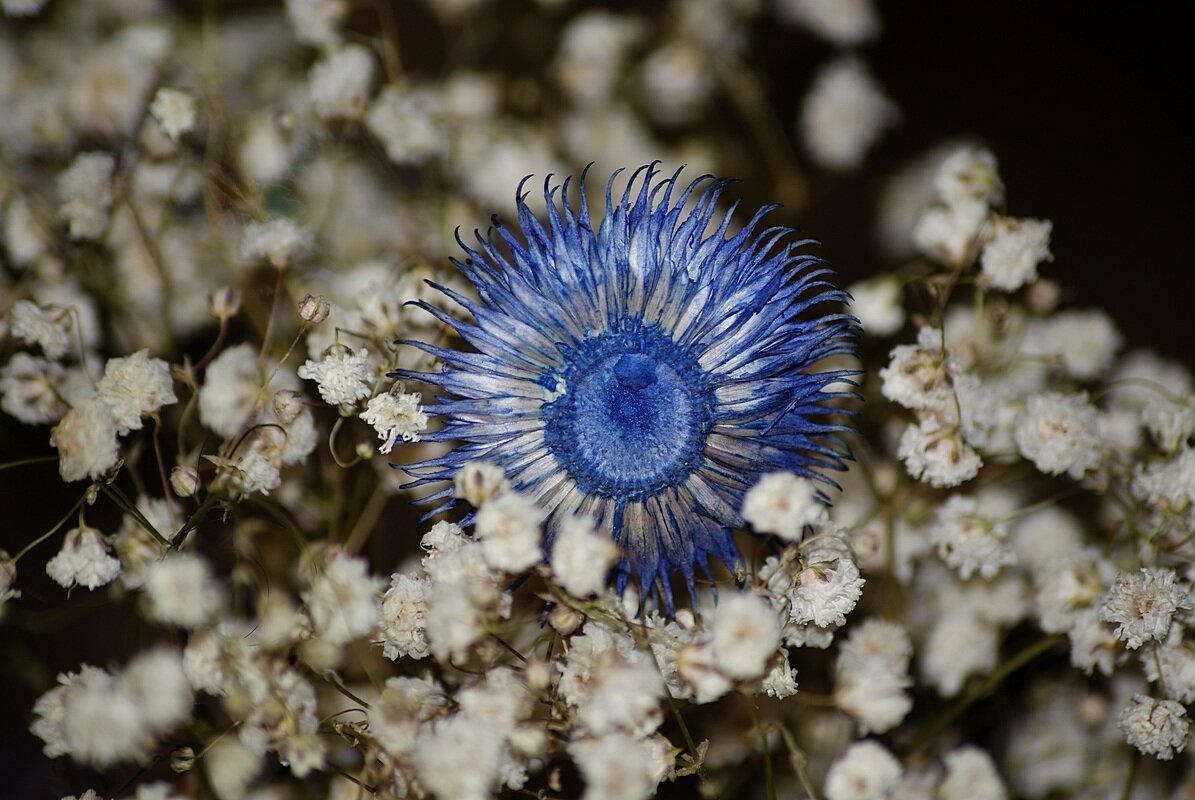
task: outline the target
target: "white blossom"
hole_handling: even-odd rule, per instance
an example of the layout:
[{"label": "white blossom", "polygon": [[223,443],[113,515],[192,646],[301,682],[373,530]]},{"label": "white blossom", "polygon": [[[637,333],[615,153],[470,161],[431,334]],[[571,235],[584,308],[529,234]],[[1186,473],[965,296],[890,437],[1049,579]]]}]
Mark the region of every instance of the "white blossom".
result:
[{"label": "white blossom", "polygon": [[109,554],[108,547],[99,531],[86,525],[67,531],[60,551],[46,565],[47,574],[62,587],[69,589],[77,584],[93,590],[114,580],[120,574],[120,561]]},{"label": "white blossom", "polygon": [[1191,609],[1193,605],[1191,589],[1178,583],[1173,569],[1143,568],[1138,571],[1120,573],[1100,604],[1099,615],[1101,620],[1116,625],[1115,634],[1130,649],[1136,649],[1149,640],[1165,641],[1174,615],[1180,609]]},{"label": "white blossom", "polygon": [[990,239],[984,246],[980,261],[983,274],[990,284],[1003,291],[1012,292],[1037,279],[1037,268],[1040,263],[1053,259],[1049,249],[1049,240],[1052,226],[1049,221],[1000,217],[994,221]]},{"label": "white blossom", "polygon": [[906,317],[904,309],[901,303],[902,289],[900,282],[893,276],[884,275],[879,277],[852,284],[847,289],[852,297],[851,311],[858,319],[866,335],[876,337],[884,337],[892,335],[903,327]]},{"label": "white blossom", "polygon": [[586,783],[583,800],[646,800],[654,795],[658,784],[666,776],[661,767],[661,759],[654,757],[650,740],[642,741],[626,734],[616,733],[598,738],[579,739],[569,744],[568,751],[576,763]]},{"label": "white blossom", "polygon": [[502,467],[490,461],[472,460],[462,465],[454,475],[454,484],[455,496],[462,499],[476,507],[482,506],[486,501],[507,491],[511,487]]},{"label": "white blossom", "polygon": [[64,368],[55,362],[18,351],[0,371],[0,406],[6,413],[27,424],[48,424],[61,418],[68,408],[61,398],[61,385],[67,376]]},{"label": "white blossom", "polygon": [[709,622],[711,655],[716,668],[734,680],[746,680],[760,677],[780,645],[781,627],[775,612],[768,601],[756,594],[736,593],[722,598],[712,613]]},{"label": "white blossom", "polygon": [[12,335],[22,341],[40,346],[47,357],[54,362],[60,359],[69,351],[71,321],[69,313],[57,308],[44,308],[29,300],[18,300],[13,305],[9,314],[9,324]]},{"label": "white blossom", "polygon": [[177,89],[162,88],[157,91],[149,110],[169,139],[176,140],[193,128],[197,114],[195,99],[188,93]]},{"label": "white blossom", "polygon": [[944,426],[936,417],[929,417],[918,424],[911,424],[906,427],[898,445],[897,455],[904,462],[909,475],[938,488],[943,488],[956,486],[975,477],[984,463],[982,458],[963,438],[961,430],[954,426]]},{"label": "white blossom", "polygon": [[418,659],[428,657],[428,650],[424,619],[426,608],[427,587],[424,578],[395,572],[381,603],[378,627],[384,655],[393,660],[402,656]]},{"label": "white blossom", "polygon": [[224,604],[222,589],[212,574],[210,566],[202,557],[186,552],[179,552],[153,563],[146,569],[144,589],[150,618],[156,621],[192,630],[211,621]]},{"label": "white blossom", "polygon": [[95,479],[110,470],[118,462],[117,424],[108,405],[98,398],[80,403],[69,410],[51,431],[50,444],[58,449],[60,458],[59,471],[63,480],[69,482],[87,478]]},{"label": "white blossom", "polygon": [[293,260],[308,249],[312,243],[311,232],[302,228],[292,219],[284,217],[277,217],[261,223],[252,223],[246,226],[241,243],[240,252],[242,258],[247,261],[264,261],[278,269],[283,269],[292,265]]},{"label": "white blossom", "polygon": [[1085,393],[1065,395],[1053,391],[1031,396],[1027,401],[1022,415],[1018,418],[1015,429],[1015,439],[1020,452],[1035,464],[1039,470],[1048,474],[1060,474],[1064,472],[1076,479],[1099,465],[1101,456],[1097,410],[1089,402]]},{"label": "white blossom", "polygon": [[912,707],[912,700],[908,692],[913,683],[908,671],[913,650],[909,635],[901,625],[876,618],[869,618],[852,630],[840,649],[835,670],[836,678],[835,697],[841,709],[858,720],[863,733],[882,733],[892,729],[902,721]]},{"label": "white blossom", "polygon": [[373,426],[383,443],[378,447],[381,453],[388,454],[400,439],[404,442],[416,442],[428,426],[428,418],[420,404],[422,394],[389,391],[378,395],[370,399],[360,417],[365,422]]},{"label": "white blossom", "polygon": [[104,375],[97,385],[97,397],[108,405],[118,426],[118,434],[123,435],[132,430],[141,430],[143,417],[156,412],[163,407],[178,402],[173,389],[169,366],[164,360],[148,358],[148,351],[143,349],[123,358],[113,358],[106,363]]},{"label": "white blossom", "polygon": [[349,8],[349,4],[343,0],[286,0],[286,13],[298,41],[310,45],[324,45],[335,44],[340,40],[339,27]]},{"label": "white blossom", "polygon": [[313,626],[316,633],[333,645],[344,645],[356,638],[368,635],[373,629],[378,617],[379,594],[384,584],[382,579],[369,574],[367,563],[362,559],[337,550],[329,553],[322,568],[312,577],[310,589],[302,595],[310,610]]},{"label": "white blossom", "polygon": [[889,796],[901,779],[902,770],[898,761],[881,745],[869,739],[851,744],[845,753],[831,764],[825,779],[824,790],[827,800],[883,800]]},{"label": "white blossom", "polygon": [[319,361],[307,360],[298,370],[297,375],[303,379],[316,381],[320,395],[327,403],[349,409],[359,401],[371,395],[376,374],[376,368],[366,349],[356,351],[343,346],[334,348]]},{"label": "white blossom", "polygon": [[939,555],[947,564],[956,569],[964,581],[977,573],[985,579],[991,579],[1005,566],[1015,563],[1016,558],[1007,541],[1007,525],[986,515],[975,497],[953,494],[939,509],[930,533]]},{"label": "white blossom", "polygon": [[1006,800],[1008,795],[994,763],[988,754],[976,747],[968,745],[954,749],[943,757],[946,770],[946,775],[938,790],[939,800]]},{"label": "white blossom", "polygon": [[816,487],[810,479],[788,472],[778,472],[764,475],[747,492],[743,501],[742,512],[744,519],[761,532],[777,534],[782,538],[792,541],[801,540],[805,526],[825,518],[825,507],[819,500]]},{"label": "white blossom", "polygon": [[1118,725],[1128,743],[1144,754],[1151,755],[1160,760],[1171,760],[1177,751],[1181,751],[1187,741],[1190,726],[1185,707],[1172,700],[1160,700],[1139,694],[1134,696],[1120,714]]},{"label": "white blossom", "polygon": [[505,492],[484,503],[477,512],[475,519],[477,535],[482,545],[482,553],[486,561],[492,568],[512,572],[519,572],[539,562],[543,556],[540,546],[541,532],[539,527],[544,514],[529,497],[513,492]]},{"label": "white blossom", "polygon": [[857,45],[873,40],[880,32],[880,19],[872,0],[777,0],[777,11],[782,18],[797,23],[834,44],[846,47]]},{"label": "white blossom", "polygon": [[71,239],[94,240],[102,237],[108,224],[110,207],[112,202],[112,178],[115,167],[115,159],[107,153],[90,152],[78,155],[67,170],[59,175],[57,183],[58,192],[61,199],[60,214],[68,222]]},{"label": "white blossom", "polygon": [[821,166],[836,170],[848,170],[857,167],[884,129],[894,124],[899,117],[899,111],[859,59],[847,56],[828,64],[819,71],[802,105],[800,120],[800,130],[803,141],[813,160]]},{"label": "white blossom", "polygon": [[460,800],[485,800],[492,797],[501,764],[502,739],[494,730],[467,714],[459,714],[437,721],[428,733],[421,736],[416,743],[412,757],[421,782],[438,797],[460,798]]},{"label": "white blossom", "polygon": [[442,116],[443,112],[441,98],[428,88],[419,87],[387,85],[371,103],[365,117],[366,127],[382,144],[389,159],[398,164],[418,164],[442,153],[446,145],[446,124]]},{"label": "white blossom", "polygon": [[198,393],[198,406],[200,418],[204,425],[225,438],[230,438],[241,432],[252,416],[259,385],[257,365],[257,355],[252,346],[246,343],[225,350],[210,363],[205,371],[204,382]]},{"label": "white blossom", "polygon": [[309,80],[309,89],[313,105],[318,115],[325,118],[356,117],[364,111],[374,73],[374,60],[368,49],[359,45],[349,44],[328,53],[311,68]]},{"label": "white blossom", "polygon": [[619,557],[619,549],[610,537],[597,531],[589,519],[569,515],[560,521],[551,549],[550,560],[552,575],[568,593],[575,597],[584,598],[600,592],[605,588],[607,574]]}]

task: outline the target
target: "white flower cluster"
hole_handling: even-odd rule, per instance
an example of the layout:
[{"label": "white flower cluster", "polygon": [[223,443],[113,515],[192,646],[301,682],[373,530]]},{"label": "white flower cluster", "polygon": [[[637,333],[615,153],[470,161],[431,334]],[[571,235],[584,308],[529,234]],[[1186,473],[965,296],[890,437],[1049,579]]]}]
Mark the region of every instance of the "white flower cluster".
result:
[{"label": "white flower cluster", "polygon": [[[190,9],[148,0],[90,3],[0,0],[0,72],[0,408],[5,416],[5,484],[67,501],[44,516],[42,500],[11,511],[0,556],[0,620],[32,708],[6,715],[41,739],[45,754],[103,773],[132,800],[312,797],[636,799],[665,795],[967,800],[1192,797],[1195,637],[1195,382],[1190,367],[1130,346],[1105,311],[1064,307],[1068,291],[1050,279],[1052,222],[1010,215],[996,155],[971,141],[939,146],[896,175],[880,199],[885,258],[911,258],[849,287],[864,334],[857,404],[834,392],[831,426],[857,426],[841,492],[791,464],[743,484],[737,561],[687,564],[688,575],[635,576],[595,502],[568,516],[535,497],[495,442],[469,442],[473,460],[452,469],[432,390],[408,376],[444,370],[445,351],[469,350],[448,321],[479,298],[449,261],[457,236],[505,210],[524,175],[574,174],[576,164],[692,166],[717,174],[748,159],[775,199],[800,205],[827,178],[844,190],[872,185],[854,175],[901,117],[887,77],[862,60],[883,26],[874,0],[671,0],[662,4],[504,3],[501,48],[489,47],[487,0],[428,0],[429,14],[401,4],[314,0]],[[783,84],[803,87],[793,127],[774,120],[755,48],[768,36],[819,36],[832,51],[819,68]],[[433,65],[410,55],[407,38],[455,42]],[[486,398],[496,407],[537,408],[548,396]],[[666,520],[663,536],[692,536],[689,520]],[[121,623],[112,636],[82,635],[97,621]],[[506,247],[499,229],[479,249]]]}]

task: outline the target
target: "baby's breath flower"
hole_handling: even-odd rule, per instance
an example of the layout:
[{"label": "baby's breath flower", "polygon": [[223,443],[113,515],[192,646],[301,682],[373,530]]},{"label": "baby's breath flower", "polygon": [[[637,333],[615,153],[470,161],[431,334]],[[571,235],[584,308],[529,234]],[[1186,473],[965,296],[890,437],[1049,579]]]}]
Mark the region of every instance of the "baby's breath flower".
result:
[{"label": "baby's breath flower", "polygon": [[759,532],[772,533],[791,541],[800,541],[805,527],[825,518],[826,510],[819,498],[817,488],[810,479],[788,472],[765,474],[746,494],[743,501],[742,516]]},{"label": "baby's breath flower", "polygon": [[373,58],[368,49],[359,45],[349,44],[329,52],[311,68],[309,79],[309,89],[311,100],[317,114],[325,118],[347,117],[352,118],[360,115],[366,104],[375,69]]},{"label": "baby's breath flower", "polygon": [[286,11],[297,40],[304,44],[317,46],[334,44],[340,41],[339,27],[349,8],[349,4],[343,0],[286,0]]},{"label": "baby's breath flower", "polygon": [[150,111],[169,139],[176,140],[193,128],[196,117],[196,106],[194,98],[189,94],[181,90],[164,87],[158,90],[150,107]]},{"label": "baby's breath flower", "polygon": [[780,645],[781,627],[775,611],[765,599],[755,594],[737,593],[723,598],[713,611],[709,620],[711,656],[717,669],[732,679],[747,680],[761,676]]},{"label": "baby's breath flower", "polygon": [[894,334],[904,325],[906,317],[901,301],[902,288],[900,282],[893,276],[884,275],[851,285],[846,289],[853,298],[852,311],[859,320],[865,334],[876,337],[885,337]]},{"label": "baby's breath flower", "polygon": [[568,749],[586,782],[586,800],[645,800],[653,796],[659,783],[666,775],[665,760],[654,755],[651,739],[645,741],[619,732],[597,738],[580,739],[570,743]]},{"label": "baby's breath flower", "polygon": [[419,164],[443,152],[446,145],[445,124],[441,100],[430,88],[388,85],[378,95],[370,105],[365,118],[366,127],[382,144],[389,159],[398,164]]},{"label": "baby's breath flower", "polygon": [[294,220],[284,217],[279,217],[260,223],[251,223],[245,229],[241,244],[241,257],[247,261],[265,261],[275,268],[284,269],[291,265],[293,260],[312,245],[312,237],[310,232],[300,227]]},{"label": "baby's breath flower", "polygon": [[871,0],[778,0],[777,11],[782,18],[798,24],[834,44],[845,47],[859,45],[872,40],[879,34],[881,25],[879,16]]},{"label": "baby's breath flower", "polygon": [[836,170],[848,170],[857,167],[884,129],[893,125],[899,118],[899,111],[861,62],[853,56],[846,56],[823,67],[816,77],[802,106],[800,124],[803,141],[813,160],[821,166]]},{"label": "baby's breath flower", "polygon": [[1037,279],[1037,267],[1041,262],[1051,260],[1052,256],[1049,250],[1049,240],[1052,226],[1049,221],[997,217],[993,224],[991,238],[984,247],[981,257],[981,266],[983,274],[991,285],[1006,292],[1012,292]]},{"label": "baby's breath flower", "polygon": [[79,403],[68,411],[52,430],[50,444],[58,449],[60,458],[59,471],[63,480],[69,482],[87,478],[95,479],[112,468],[118,461],[117,423],[108,405],[98,398]]},{"label": "baby's breath flower", "polygon": [[990,755],[975,746],[966,745],[950,751],[943,758],[946,774],[937,794],[940,800],[1007,800],[1008,794]]},{"label": "baby's breath flower", "polygon": [[1161,700],[1137,694],[1121,712],[1118,725],[1128,743],[1144,754],[1155,756],[1158,760],[1169,760],[1186,745],[1190,724],[1185,707],[1172,700]]},{"label": "baby's breath flower", "polygon": [[1044,473],[1056,475],[1065,472],[1076,479],[1099,465],[1101,457],[1097,410],[1088,401],[1086,393],[1067,395],[1054,392],[1031,395],[1015,426],[1015,439],[1020,452]]},{"label": "baby's breath flower", "polygon": [[1195,434],[1195,396],[1189,396],[1178,402],[1172,402],[1166,398],[1156,397],[1147,402],[1142,412],[1142,418],[1154,441],[1164,453],[1174,453]]},{"label": "baby's breath flower", "polygon": [[840,648],[836,668],[835,697],[841,709],[858,720],[863,733],[888,731],[900,723],[912,707],[912,700],[908,693],[913,682],[909,675],[909,666],[913,651],[909,635],[901,625],[876,618],[870,618],[850,630],[850,635]]},{"label": "baby's breath flower", "polygon": [[169,365],[164,360],[148,358],[148,351],[143,349],[136,352],[127,357],[110,359],[105,366],[104,375],[97,385],[98,398],[108,405],[117,424],[119,436],[133,430],[141,430],[143,417],[156,412],[163,407],[178,402],[173,389]]},{"label": "baby's breath flower", "polygon": [[328,351],[320,361],[307,360],[298,370],[298,377],[316,381],[320,395],[327,403],[343,408],[350,408],[359,401],[371,395],[377,369],[366,349],[355,351],[346,346],[337,346]]},{"label": "baby's breath flower", "polygon": [[77,584],[93,590],[114,580],[120,572],[120,562],[111,556],[101,533],[93,528],[85,526],[67,531],[61,550],[46,564],[46,572],[58,585],[68,589]]},{"label": "baby's breath flower", "polygon": [[208,365],[198,395],[199,416],[204,425],[225,438],[230,438],[241,432],[251,417],[259,384],[256,353],[251,345],[244,343],[225,350]]},{"label": "baby's breath flower", "polygon": [[60,387],[64,380],[66,373],[62,366],[52,361],[23,352],[17,352],[0,371],[0,408],[25,424],[47,424],[60,419],[69,408],[60,397]]},{"label": "baby's breath flower", "polygon": [[902,770],[898,761],[879,743],[869,740],[852,743],[844,754],[832,763],[826,775],[824,790],[827,800],[883,800],[891,795],[901,779]]},{"label": "baby's breath flower", "polygon": [[409,442],[419,441],[421,433],[427,430],[428,420],[420,405],[422,397],[420,393],[408,393],[392,390],[370,399],[360,417],[364,421],[373,426],[382,442],[378,451],[384,454],[390,453],[393,447],[398,441]]},{"label": "baby's breath flower", "polygon": [[112,202],[112,176],[115,169],[115,161],[112,156],[106,153],[91,152],[78,155],[67,170],[59,175],[57,185],[62,202],[60,213],[69,225],[69,233],[72,239],[93,240],[101,238],[108,224],[110,207]]},{"label": "baby's breath flower", "polygon": [[155,621],[188,629],[195,629],[211,621],[223,605],[223,592],[213,575],[207,562],[199,556],[181,551],[153,563],[146,568],[144,589],[149,617]]},{"label": "baby's breath flower", "polygon": [[501,466],[493,462],[478,460],[472,460],[462,465],[454,476],[454,488],[455,496],[464,500],[475,507],[480,507],[488,500],[508,490],[510,484]]},{"label": "baby's breath flower", "polygon": [[1192,608],[1193,602],[1190,588],[1179,584],[1174,569],[1143,568],[1138,571],[1121,573],[1104,597],[1099,610],[1099,619],[1116,625],[1115,634],[1130,649],[1136,649],[1149,640],[1165,641],[1174,615],[1179,610]]},{"label": "baby's breath flower", "polygon": [[584,598],[599,593],[605,588],[607,575],[618,559],[619,553],[617,545],[608,537],[598,532],[591,521],[586,518],[571,516],[560,523],[558,532],[552,544],[550,560],[553,578],[573,597]]},{"label": "baby's breath flower", "polygon": [[9,318],[10,333],[16,338],[29,344],[40,346],[47,357],[53,361],[60,360],[70,348],[70,315],[61,309],[53,308],[44,308],[29,300],[18,300],[11,308]]},{"label": "baby's breath flower", "polygon": [[382,601],[378,626],[384,655],[392,660],[404,656],[419,660],[429,655],[424,623],[427,590],[425,578],[395,572]]},{"label": "baby's breath flower", "polygon": [[965,482],[976,476],[983,464],[982,458],[964,439],[958,427],[944,426],[937,417],[929,416],[919,423],[908,425],[903,432],[898,447],[897,455],[904,463],[910,475],[937,488],[953,487]]},{"label": "baby's breath flower", "polygon": [[505,492],[483,504],[476,514],[476,531],[482,545],[482,553],[486,561],[492,568],[512,572],[519,572],[539,562],[543,556],[540,546],[543,513],[528,496],[512,492]]},{"label": "baby's breath flower", "polygon": [[966,580],[977,573],[985,579],[991,579],[1005,566],[1015,563],[1015,555],[1008,544],[1006,525],[985,515],[977,498],[964,495],[952,495],[938,511],[930,535],[940,557]]},{"label": "baby's breath flower", "polygon": [[367,562],[338,549],[329,553],[323,566],[312,579],[310,589],[302,595],[310,610],[314,631],[332,645],[344,645],[354,639],[368,635],[373,629],[378,616],[379,595],[385,582],[380,578],[370,575]]}]

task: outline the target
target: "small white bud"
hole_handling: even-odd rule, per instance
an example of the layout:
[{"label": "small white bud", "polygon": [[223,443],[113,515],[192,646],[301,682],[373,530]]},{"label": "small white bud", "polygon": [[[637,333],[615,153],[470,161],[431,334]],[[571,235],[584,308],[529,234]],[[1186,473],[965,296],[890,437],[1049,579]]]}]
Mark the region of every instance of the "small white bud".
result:
[{"label": "small white bud", "polygon": [[273,400],[274,413],[280,423],[287,426],[294,421],[303,410],[303,399],[301,394],[292,390],[283,389],[275,393]]},{"label": "small white bud", "polygon": [[200,485],[200,480],[198,472],[195,468],[187,466],[176,466],[171,470],[170,480],[171,486],[175,494],[180,497],[191,497],[196,493]]},{"label": "small white bud", "polygon": [[503,468],[491,462],[476,460],[463,464],[454,477],[455,495],[478,508],[486,501],[510,488]]},{"label": "small white bud", "polygon": [[223,286],[213,291],[209,297],[209,312],[218,319],[225,320],[237,314],[241,306],[241,292],[233,286]]},{"label": "small white bud", "polygon": [[568,636],[577,630],[583,622],[583,617],[573,609],[565,605],[556,605],[548,615],[548,622],[557,632],[564,636]]},{"label": "small white bud", "polygon": [[298,311],[301,318],[309,324],[318,324],[326,320],[330,312],[330,304],[323,296],[308,294],[303,296],[298,305]]}]

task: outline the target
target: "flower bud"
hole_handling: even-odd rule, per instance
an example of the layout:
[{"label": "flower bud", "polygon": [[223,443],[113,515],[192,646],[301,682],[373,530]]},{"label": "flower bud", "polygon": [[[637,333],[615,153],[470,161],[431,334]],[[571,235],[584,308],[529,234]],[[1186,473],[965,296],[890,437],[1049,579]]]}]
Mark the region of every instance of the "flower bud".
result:
[{"label": "flower bud", "polygon": [[288,425],[294,421],[302,411],[304,406],[302,395],[292,390],[283,389],[276,392],[273,399],[273,405],[275,416],[281,424]]},{"label": "flower bud", "polygon": [[459,469],[454,477],[455,496],[465,500],[475,507],[480,507],[484,502],[509,488],[509,482],[502,467],[492,462],[476,460],[467,462]]},{"label": "flower bud", "polygon": [[330,304],[323,296],[307,293],[299,302],[298,309],[300,317],[309,324],[318,324],[326,320],[330,312]]},{"label": "flower bud", "polygon": [[175,494],[180,497],[191,497],[196,493],[200,485],[200,480],[198,472],[195,468],[187,466],[176,466],[171,470],[170,480],[171,486]]},{"label": "flower bud", "polygon": [[578,612],[565,605],[556,605],[548,615],[548,622],[556,631],[565,636],[572,634],[582,625],[583,618]]},{"label": "flower bud", "polygon": [[209,296],[209,312],[218,319],[225,320],[237,314],[241,306],[241,292],[233,286],[223,286],[213,291]]}]

